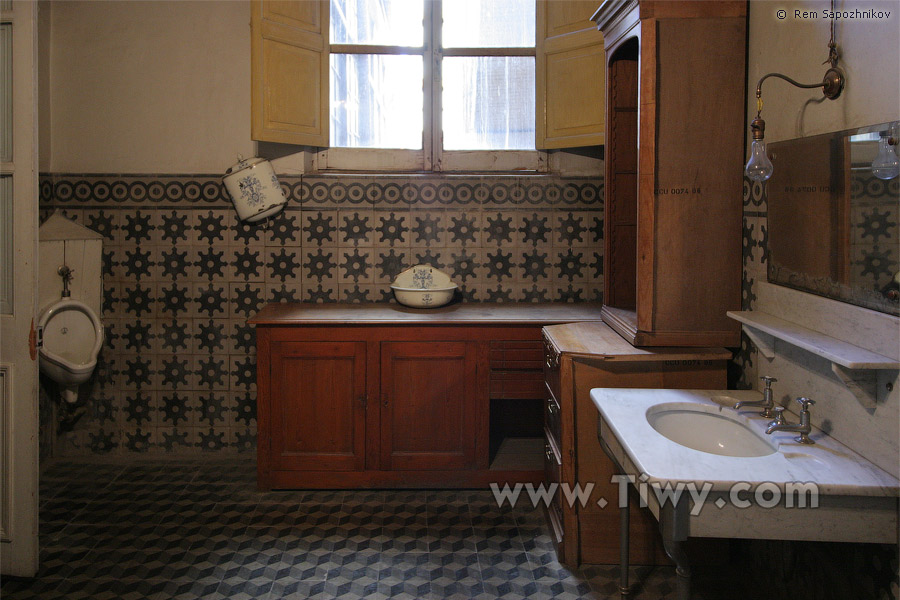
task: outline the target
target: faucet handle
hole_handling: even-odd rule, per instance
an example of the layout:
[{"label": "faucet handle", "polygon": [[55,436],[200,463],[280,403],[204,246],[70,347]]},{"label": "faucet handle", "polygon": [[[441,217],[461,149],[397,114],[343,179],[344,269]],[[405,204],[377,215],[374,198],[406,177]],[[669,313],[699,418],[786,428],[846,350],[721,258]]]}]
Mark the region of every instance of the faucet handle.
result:
[{"label": "faucet handle", "polygon": [[766,376],[761,376],[760,378],[764,383],[766,388],[770,388],[772,383],[779,381],[774,377],[765,375]]},{"label": "faucet handle", "polygon": [[804,397],[799,397],[795,399],[801,406],[801,410],[808,411],[810,405],[814,405],[816,403],[814,400]]},{"label": "faucet handle", "polygon": [[783,414],[786,408],[782,406],[776,406],[772,409],[774,412],[774,420],[768,424],[771,425],[784,425],[786,422]]}]

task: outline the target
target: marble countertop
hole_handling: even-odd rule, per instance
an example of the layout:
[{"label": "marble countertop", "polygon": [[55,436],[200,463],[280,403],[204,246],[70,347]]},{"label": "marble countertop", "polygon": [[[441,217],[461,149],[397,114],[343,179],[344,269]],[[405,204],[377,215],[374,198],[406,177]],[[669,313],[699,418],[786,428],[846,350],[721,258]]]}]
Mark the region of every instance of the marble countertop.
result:
[{"label": "marble countertop", "polygon": [[347,304],[277,303],[267,305],[247,322],[256,325],[294,326],[311,325],[487,325],[494,323],[506,324],[543,325],[581,321],[600,321],[600,305],[593,303],[505,303],[457,303],[442,307],[417,309],[389,303]]},{"label": "marble countertop", "polygon": [[[612,433],[638,473],[648,474],[648,484],[711,483],[714,491],[730,489],[736,482],[746,482],[754,485],[771,481],[783,489],[785,482],[816,483],[820,495],[897,497],[900,493],[900,481],[855,452],[814,427],[810,436],[816,443],[809,446],[794,441],[795,432],[776,432],[766,436],[765,429],[769,419],[759,416],[760,407],[747,407],[737,411],[746,425],[755,430],[777,447],[777,451],[767,456],[751,457],[721,456],[688,448],[668,439],[653,429],[646,417],[647,410],[658,404],[672,402],[691,402],[709,405],[721,410],[731,410],[735,401],[759,401],[763,395],[755,391],[708,390],[679,390],[599,388],[591,390],[591,397],[601,414],[601,436]],[[787,415],[788,422],[796,422],[796,415]]]}]

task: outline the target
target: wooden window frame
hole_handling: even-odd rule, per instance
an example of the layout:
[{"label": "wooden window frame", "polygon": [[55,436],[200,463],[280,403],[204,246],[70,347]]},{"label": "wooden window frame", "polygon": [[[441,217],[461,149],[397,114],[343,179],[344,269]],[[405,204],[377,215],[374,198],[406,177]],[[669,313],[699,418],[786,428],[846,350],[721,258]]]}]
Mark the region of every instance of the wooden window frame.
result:
[{"label": "wooden window frame", "polygon": [[[417,47],[413,53],[429,57],[424,62],[425,79],[431,81],[444,56],[474,56],[535,55],[535,150],[500,150],[442,151],[438,127],[430,128],[422,150],[328,148],[330,113],[329,77],[331,48],[328,43],[330,0],[253,0],[251,4],[251,138],[256,141],[291,145],[304,150],[303,170],[362,172],[547,172],[561,168],[559,155],[547,151],[602,145],[605,139],[604,79],[606,63],[602,36],[588,16],[594,9],[592,0],[536,0],[536,39],[534,48],[499,49],[491,48],[440,49],[439,30],[432,25],[432,36],[421,52]],[[441,115],[438,86],[427,91],[426,120],[433,122],[433,115]],[[384,46],[355,46],[357,53],[367,53],[374,48],[385,54],[410,53],[408,48]],[[435,1],[425,3],[429,23],[439,22],[441,3]],[[335,44],[333,51],[346,51],[351,47]],[[569,157],[566,169],[573,168]]]},{"label": "wooden window frame", "polygon": [[443,57],[488,56],[530,56],[536,59],[536,47],[472,48],[442,48],[442,0],[425,0],[424,4],[425,40],[421,47],[343,44],[329,44],[330,54],[418,55],[423,57],[423,81],[432,83],[424,86],[423,144],[420,150],[331,147],[323,149],[317,155],[318,169],[325,170],[460,172],[482,171],[497,172],[511,172],[524,171],[547,172],[548,166],[547,153],[539,150],[444,150],[442,143],[441,69]]}]

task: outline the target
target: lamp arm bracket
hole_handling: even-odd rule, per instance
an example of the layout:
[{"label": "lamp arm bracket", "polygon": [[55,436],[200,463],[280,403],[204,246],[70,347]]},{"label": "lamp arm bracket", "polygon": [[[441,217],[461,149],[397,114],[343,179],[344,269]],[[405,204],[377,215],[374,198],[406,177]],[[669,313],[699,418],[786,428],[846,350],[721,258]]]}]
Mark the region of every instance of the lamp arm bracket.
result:
[{"label": "lamp arm bracket", "polygon": [[822,88],[826,98],[833,100],[840,96],[845,83],[845,77],[842,70],[837,67],[832,67],[827,70],[822,82],[807,84],[802,84],[787,76],[780,73],[774,72],[769,73],[760,78],[756,88],[756,97],[761,99],[761,88],[764,81],[770,77],[776,77],[784,80],[799,88],[811,89],[812,88]]}]

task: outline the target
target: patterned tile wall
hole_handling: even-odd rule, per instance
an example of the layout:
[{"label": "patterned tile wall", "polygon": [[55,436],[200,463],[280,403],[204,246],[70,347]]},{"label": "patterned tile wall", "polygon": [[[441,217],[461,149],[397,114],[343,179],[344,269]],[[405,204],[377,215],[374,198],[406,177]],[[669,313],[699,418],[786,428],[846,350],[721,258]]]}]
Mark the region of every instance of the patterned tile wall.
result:
[{"label": "patterned tile wall", "polygon": [[245,320],[267,302],[392,302],[389,283],[405,266],[427,262],[447,271],[460,286],[464,301],[597,301],[602,289],[603,179],[542,176],[475,177],[459,176],[281,176],[280,181],[289,203],[285,211],[265,222],[253,224],[238,222],[219,176],[42,174],[41,211],[44,218],[57,209],[105,236],[103,320],[108,332],[92,393],[68,430],[57,439],[54,455],[143,452],[246,451],[256,449],[255,339]]},{"label": "patterned tile wall", "polygon": [[894,274],[900,267],[900,251],[896,242],[900,229],[900,206],[897,202],[899,183],[898,178],[888,181],[879,179],[867,171],[854,171],[851,175],[850,185],[851,199],[851,284],[860,286],[873,290],[880,290],[890,283]]},{"label": "patterned tile wall", "polygon": [[[756,299],[755,288],[757,280],[765,281],[768,261],[767,202],[764,185],[745,178],[743,185],[742,266],[742,309],[747,310],[753,309]],[[729,387],[740,389],[753,389],[756,375],[756,359],[757,349],[742,331],[741,344],[732,362],[733,368],[729,374]]]}]

